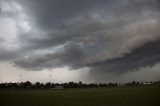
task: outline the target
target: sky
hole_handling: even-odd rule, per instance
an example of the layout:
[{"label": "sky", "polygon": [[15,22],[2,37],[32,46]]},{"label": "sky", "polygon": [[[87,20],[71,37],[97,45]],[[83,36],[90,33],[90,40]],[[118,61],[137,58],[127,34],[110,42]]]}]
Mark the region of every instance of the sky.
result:
[{"label": "sky", "polygon": [[[155,81],[160,80],[160,0],[0,0],[0,82],[18,82],[22,81],[41,82],[47,82],[51,80],[54,83],[60,83],[72,81],[76,82],[81,81],[87,83],[93,82],[96,83],[120,82],[139,81]],[[53,75],[50,78],[49,75]]]}]

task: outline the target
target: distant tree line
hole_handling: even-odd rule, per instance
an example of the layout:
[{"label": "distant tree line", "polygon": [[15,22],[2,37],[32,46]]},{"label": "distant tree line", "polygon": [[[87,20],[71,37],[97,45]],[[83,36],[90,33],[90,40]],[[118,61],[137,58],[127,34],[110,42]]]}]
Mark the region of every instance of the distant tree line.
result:
[{"label": "distant tree line", "polygon": [[136,82],[134,81],[126,83],[88,83],[90,84],[82,83],[81,81],[77,83],[75,82],[61,83],[63,84],[56,83],[52,83],[48,82],[44,84],[45,83],[35,82],[37,83],[32,83],[29,81],[25,81],[27,82],[15,83],[10,82],[8,83],[0,83],[0,88],[31,88],[44,89],[48,89],[52,88],[56,89],[69,88],[90,88],[105,87],[129,87],[140,86],[138,87],[143,86],[160,86],[160,81],[148,82]]}]

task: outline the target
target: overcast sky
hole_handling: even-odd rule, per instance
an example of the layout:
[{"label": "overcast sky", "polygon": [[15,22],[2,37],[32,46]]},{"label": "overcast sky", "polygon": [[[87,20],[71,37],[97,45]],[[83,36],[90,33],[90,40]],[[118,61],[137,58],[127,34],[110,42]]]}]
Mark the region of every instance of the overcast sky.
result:
[{"label": "overcast sky", "polygon": [[[49,75],[52,74],[52,82],[64,82],[73,81],[94,82],[117,82],[140,81],[153,81],[160,80],[160,0],[0,0],[0,68],[0,82],[9,82],[26,81],[28,80],[34,82],[38,81],[42,82],[46,82],[50,80]],[[19,77],[20,73],[22,75],[21,80]]]}]

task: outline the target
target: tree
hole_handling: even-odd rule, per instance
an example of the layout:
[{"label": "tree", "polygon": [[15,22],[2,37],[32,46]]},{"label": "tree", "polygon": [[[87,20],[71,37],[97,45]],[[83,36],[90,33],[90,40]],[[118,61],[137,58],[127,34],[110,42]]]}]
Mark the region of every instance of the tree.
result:
[{"label": "tree", "polygon": [[79,87],[82,87],[83,85],[83,84],[80,80],[79,82]]},{"label": "tree", "polygon": [[33,84],[29,81],[27,81],[23,83],[23,88],[30,88],[32,85]]},{"label": "tree", "polygon": [[49,82],[45,84],[45,88],[49,89],[50,87],[51,89],[51,83]]},{"label": "tree", "polygon": [[41,88],[41,86],[40,82],[36,82],[35,85],[36,88]]}]

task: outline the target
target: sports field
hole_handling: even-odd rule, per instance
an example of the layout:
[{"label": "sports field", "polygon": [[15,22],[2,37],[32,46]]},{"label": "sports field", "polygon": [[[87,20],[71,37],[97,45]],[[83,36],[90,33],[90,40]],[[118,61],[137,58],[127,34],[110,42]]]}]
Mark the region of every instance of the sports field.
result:
[{"label": "sports field", "polygon": [[75,89],[51,90],[13,90],[1,89],[0,92],[0,106],[160,106],[160,87],[128,87],[130,88],[124,87],[126,88],[102,88],[78,89],[80,88]]}]

